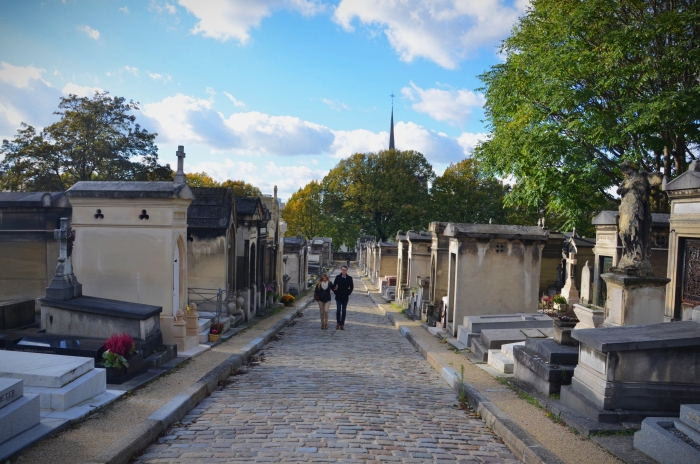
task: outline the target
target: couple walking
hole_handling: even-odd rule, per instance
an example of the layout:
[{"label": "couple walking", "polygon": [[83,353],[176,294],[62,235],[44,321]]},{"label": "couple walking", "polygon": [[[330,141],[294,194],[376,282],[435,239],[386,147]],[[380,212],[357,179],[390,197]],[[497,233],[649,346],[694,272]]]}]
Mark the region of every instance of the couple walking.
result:
[{"label": "couple walking", "polygon": [[349,297],[354,288],[352,277],[347,274],[348,270],[348,266],[342,266],[340,274],[336,276],[332,285],[326,273],[322,275],[315,289],[314,298],[319,304],[322,327],[322,329],[328,329],[328,314],[331,301],[331,291],[335,294],[335,298],[337,307],[337,321],[336,330],[344,330],[344,325]]}]

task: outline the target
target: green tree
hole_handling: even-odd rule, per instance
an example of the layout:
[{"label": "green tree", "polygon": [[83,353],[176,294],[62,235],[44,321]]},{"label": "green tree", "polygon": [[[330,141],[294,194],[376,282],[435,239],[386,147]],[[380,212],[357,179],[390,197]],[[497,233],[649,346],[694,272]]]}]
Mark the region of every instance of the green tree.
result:
[{"label": "green tree", "polygon": [[43,190],[60,191],[67,189],[78,181],[93,180],[167,180],[172,178],[170,165],[163,166],[158,164],[157,148],[154,141],[157,134],[148,132],[135,123],[135,116],[128,113],[139,109],[138,104],[131,101],[127,103],[123,97],[111,97],[105,92],[96,92],[92,98],[72,96],[61,97],[57,114],[61,117],[59,121],[39,131],[24,122],[13,141],[3,140],[0,154],[4,156],[1,167],[7,172],[0,180],[0,189],[19,191],[39,191]]},{"label": "green tree", "polygon": [[186,180],[187,184],[191,187],[221,187],[222,185],[211,177],[205,172],[186,173]]},{"label": "green tree", "polygon": [[232,188],[235,196],[241,197],[246,196],[261,196],[262,194],[259,188],[242,180],[225,180],[221,185],[221,187],[225,187]]},{"label": "green tree", "polygon": [[335,229],[349,235],[343,239],[338,239],[338,243],[353,243],[360,229],[383,240],[393,239],[397,231],[403,229],[423,228],[427,227],[426,218],[430,205],[428,185],[435,177],[432,167],[421,153],[413,151],[386,150],[378,153],[356,154],[339,162],[323,180],[323,210]]},{"label": "green tree", "polygon": [[431,189],[432,206],[430,214],[432,220],[448,222],[471,223],[488,223],[491,218],[495,224],[506,224],[508,214],[503,204],[508,188],[492,176],[481,170],[479,161],[469,158],[449,166],[442,175],[436,178]]},{"label": "green tree", "polygon": [[314,180],[294,193],[286,203],[282,212],[282,217],[288,226],[289,235],[294,235],[298,229],[302,235],[308,239],[318,236],[323,235],[322,193],[321,185],[318,181]]},{"label": "green tree", "polygon": [[[507,204],[545,210],[548,215],[559,217],[568,227],[589,225],[591,214],[615,204],[612,186],[622,181],[618,166],[624,160],[633,160],[646,170],[662,170],[671,177],[686,171],[688,160],[697,157],[700,134],[700,3],[694,0],[677,0],[670,2],[651,0],[536,0],[501,47],[507,61],[493,67],[481,76],[487,101],[485,111],[491,134],[490,139],[477,146],[475,153],[489,171],[503,178],[513,178],[516,184],[507,198]],[[665,202],[660,193],[654,192],[656,211],[663,209]]]}]

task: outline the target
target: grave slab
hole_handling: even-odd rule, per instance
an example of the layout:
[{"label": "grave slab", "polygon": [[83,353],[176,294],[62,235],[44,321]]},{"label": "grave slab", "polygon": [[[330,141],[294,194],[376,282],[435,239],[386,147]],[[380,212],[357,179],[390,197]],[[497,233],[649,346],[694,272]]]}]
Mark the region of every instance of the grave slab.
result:
[{"label": "grave slab", "polygon": [[22,397],[23,393],[23,381],[20,379],[0,378],[0,409],[10,404],[14,401]]},{"label": "grave slab", "polygon": [[493,315],[465,316],[463,319],[463,324],[469,332],[480,332],[485,329],[514,328],[547,328],[552,327],[553,323],[552,318],[543,314],[531,313],[517,313],[508,315]]},{"label": "grave slab", "polygon": [[525,346],[516,346],[513,351],[515,360],[514,373],[517,379],[529,384],[542,393],[548,395],[560,392],[562,385],[568,385],[571,381],[575,366],[571,365],[566,365],[552,364],[547,361],[536,353],[529,349],[526,342]]},{"label": "grave slab", "polygon": [[71,382],[95,368],[93,358],[88,358],[7,351],[0,351],[0,377],[20,378],[24,380],[25,392],[27,387],[43,387],[60,388]]},{"label": "grave slab", "polygon": [[91,358],[98,362],[101,361],[105,340],[103,339],[61,336],[41,334],[37,334],[32,336],[25,336],[14,345],[12,351],[52,354]]},{"label": "grave slab", "polygon": [[460,325],[457,330],[457,340],[461,343],[465,344],[467,346],[471,346],[471,341],[475,338],[481,334],[474,332],[470,332],[466,326]]},{"label": "grave slab", "polygon": [[24,390],[28,393],[41,395],[41,408],[57,411],[65,411],[73,406],[104,392],[106,389],[106,369],[92,369],[91,371],[69,383],[59,388],[43,387],[35,387],[27,386]]},{"label": "grave slab", "polygon": [[488,365],[492,367],[500,372],[507,374],[512,374],[513,372],[514,365],[513,361],[505,355],[498,349],[488,350]]},{"label": "grave slab", "polygon": [[689,464],[700,464],[700,451],[668,431],[674,427],[674,418],[664,417],[659,418],[648,418],[643,420],[641,430],[634,434],[634,447],[651,457],[661,464],[676,464],[680,463]]},{"label": "grave slab", "polygon": [[551,364],[575,366],[578,362],[579,351],[577,347],[566,346],[558,344],[552,339],[529,339],[525,341],[525,346],[530,350],[542,358],[544,362]]},{"label": "grave slab", "polygon": [[40,423],[40,400],[38,395],[26,394],[10,404],[0,409],[0,443],[3,443],[15,436]]}]

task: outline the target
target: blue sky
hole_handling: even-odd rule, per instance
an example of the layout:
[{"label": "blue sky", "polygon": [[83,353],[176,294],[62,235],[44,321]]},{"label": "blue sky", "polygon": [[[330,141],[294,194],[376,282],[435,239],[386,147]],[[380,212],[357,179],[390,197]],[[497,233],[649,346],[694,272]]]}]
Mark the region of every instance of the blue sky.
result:
[{"label": "blue sky", "polygon": [[395,95],[394,104],[397,148],[422,151],[439,175],[449,163],[463,159],[485,132],[478,75],[499,62],[498,47],[527,6],[524,0],[161,0],[137,1],[93,0],[0,1],[0,138],[12,138],[22,121],[40,128],[53,122],[61,94],[91,95],[97,88],[141,103],[136,122],[157,133],[160,160],[174,165],[176,145],[185,145],[187,171],[205,171],[219,180],[242,179],[259,186],[267,194],[278,184],[283,200],[312,179],[321,179],[343,156],[387,148],[392,90]]}]

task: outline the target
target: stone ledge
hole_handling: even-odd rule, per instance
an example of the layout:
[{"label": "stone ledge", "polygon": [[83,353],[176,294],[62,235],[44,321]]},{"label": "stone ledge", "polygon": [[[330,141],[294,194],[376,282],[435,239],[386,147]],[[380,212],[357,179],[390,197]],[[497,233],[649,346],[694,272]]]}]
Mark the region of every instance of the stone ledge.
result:
[{"label": "stone ledge", "polygon": [[[556,464],[563,463],[555,455],[544,447],[511,419],[493,403],[488,400],[480,391],[465,381],[463,386],[469,405],[481,416],[483,420],[504,442],[509,449],[521,460],[526,464]],[[439,373],[456,393],[460,393],[460,384],[457,372],[452,367],[441,364],[437,358],[433,356],[409,330],[399,325],[395,320],[392,313],[386,311],[381,304],[377,306],[395,327],[400,328],[403,335],[416,349]]]},{"label": "stone ledge", "polygon": [[137,303],[87,296],[81,296],[68,300],[57,300],[45,298],[39,298],[40,304],[61,309],[67,309],[75,311],[111,316],[128,319],[146,320],[151,317],[156,316],[162,312],[162,307]]}]

